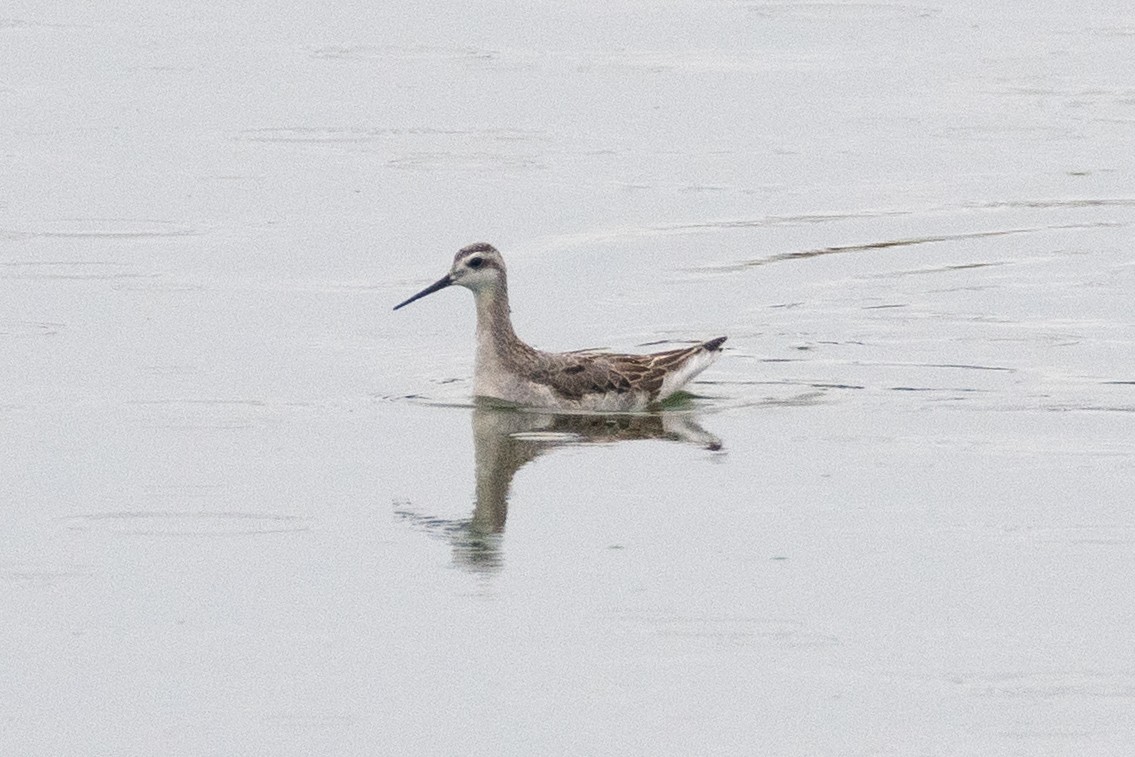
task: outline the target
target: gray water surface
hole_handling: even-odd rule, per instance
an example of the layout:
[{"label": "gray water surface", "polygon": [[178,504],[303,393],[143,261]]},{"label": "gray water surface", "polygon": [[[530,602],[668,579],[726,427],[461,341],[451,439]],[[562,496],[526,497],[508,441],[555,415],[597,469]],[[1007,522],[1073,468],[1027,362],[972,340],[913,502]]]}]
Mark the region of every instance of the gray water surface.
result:
[{"label": "gray water surface", "polygon": [[[0,23],[0,417],[0,753],[25,755],[442,754],[1127,755],[1135,748],[1135,595],[1135,255],[1135,46],[1135,14],[1123,3],[684,2],[279,7],[273,3],[19,7]],[[484,239],[508,260],[516,331],[539,348],[644,350],[728,334],[726,354],[690,387],[693,395],[658,413],[609,418],[508,411],[472,402],[472,302],[464,291],[445,291],[393,314],[390,307],[444,273],[457,247]]]}]

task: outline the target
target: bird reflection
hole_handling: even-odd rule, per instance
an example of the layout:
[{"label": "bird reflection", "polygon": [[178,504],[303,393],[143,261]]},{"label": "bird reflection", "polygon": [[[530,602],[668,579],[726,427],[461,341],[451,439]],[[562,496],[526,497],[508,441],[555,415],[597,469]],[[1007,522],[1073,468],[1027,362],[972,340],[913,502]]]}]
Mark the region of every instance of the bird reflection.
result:
[{"label": "bird reflection", "polygon": [[456,565],[474,572],[493,573],[502,566],[501,540],[507,517],[509,491],[515,473],[531,460],[556,447],[575,445],[609,444],[624,441],[654,439],[693,444],[714,452],[722,449],[720,440],[703,429],[688,413],[678,412],[626,415],[554,414],[525,411],[478,401],[472,412],[475,467],[475,506],[469,519],[448,519],[424,515],[405,508],[397,509],[396,514],[416,527],[446,539],[452,544]]}]

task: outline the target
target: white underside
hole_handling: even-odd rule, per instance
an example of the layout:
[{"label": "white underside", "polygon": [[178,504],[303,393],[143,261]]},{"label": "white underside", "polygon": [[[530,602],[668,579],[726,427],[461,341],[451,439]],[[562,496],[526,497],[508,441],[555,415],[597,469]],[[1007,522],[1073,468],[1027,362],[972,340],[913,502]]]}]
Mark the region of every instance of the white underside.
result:
[{"label": "white underside", "polygon": [[676,392],[715,361],[721,355],[720,350],[715,351],[704,351],[697,354],[676,370],[665,376],[659,395],[659,401],[663,400]]},{"label": "white underside", "polygon": [[532,382],[510,374],[494,373],[478,370],[474,382],[474,392],[475,396],[495,398],[527,407],[592,412],[625,412],[645,409],[649,403],[647,392],[636,392],[593,394],[584,395],[580,400],[567,400],[553,392],[547,385]]}]

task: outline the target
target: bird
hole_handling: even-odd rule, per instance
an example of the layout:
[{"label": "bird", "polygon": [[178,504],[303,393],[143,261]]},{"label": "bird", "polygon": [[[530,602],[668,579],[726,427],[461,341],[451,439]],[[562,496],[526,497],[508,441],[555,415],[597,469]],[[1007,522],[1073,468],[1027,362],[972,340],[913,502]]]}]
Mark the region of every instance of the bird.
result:
[{"label": "bird", "polygon": [[511,323],[506,265],[500,252],[491,244],[480,242],[462,247],[456,254],[448,274],[392,308],[397,310],[426,296],[454,285],[473,291],[477,314],[474,395],[523,407],[568,412],[594,412],[603,413],[636,412],[655,406],[680,389],[717,359],[727,338],[722,336],[687,347],[647,354],[621,354],[598,351],[546,352],[533,348],[517,336]]}]

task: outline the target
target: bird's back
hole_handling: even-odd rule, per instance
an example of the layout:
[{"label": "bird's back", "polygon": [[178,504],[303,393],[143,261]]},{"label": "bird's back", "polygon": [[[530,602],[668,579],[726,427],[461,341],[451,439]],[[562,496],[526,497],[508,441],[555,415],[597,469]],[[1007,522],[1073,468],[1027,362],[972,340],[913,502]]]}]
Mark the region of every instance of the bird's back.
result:
[{"label": "bird's back", "polygon": [[720,337],[698,345],[644,355],[597,352],[538,353],[526,372],[529,380],[548,389],[563,404],[571,403],[579,409],[622,411],[642,409],[663,400],[677,391],[719,357],[725,337]]}]

